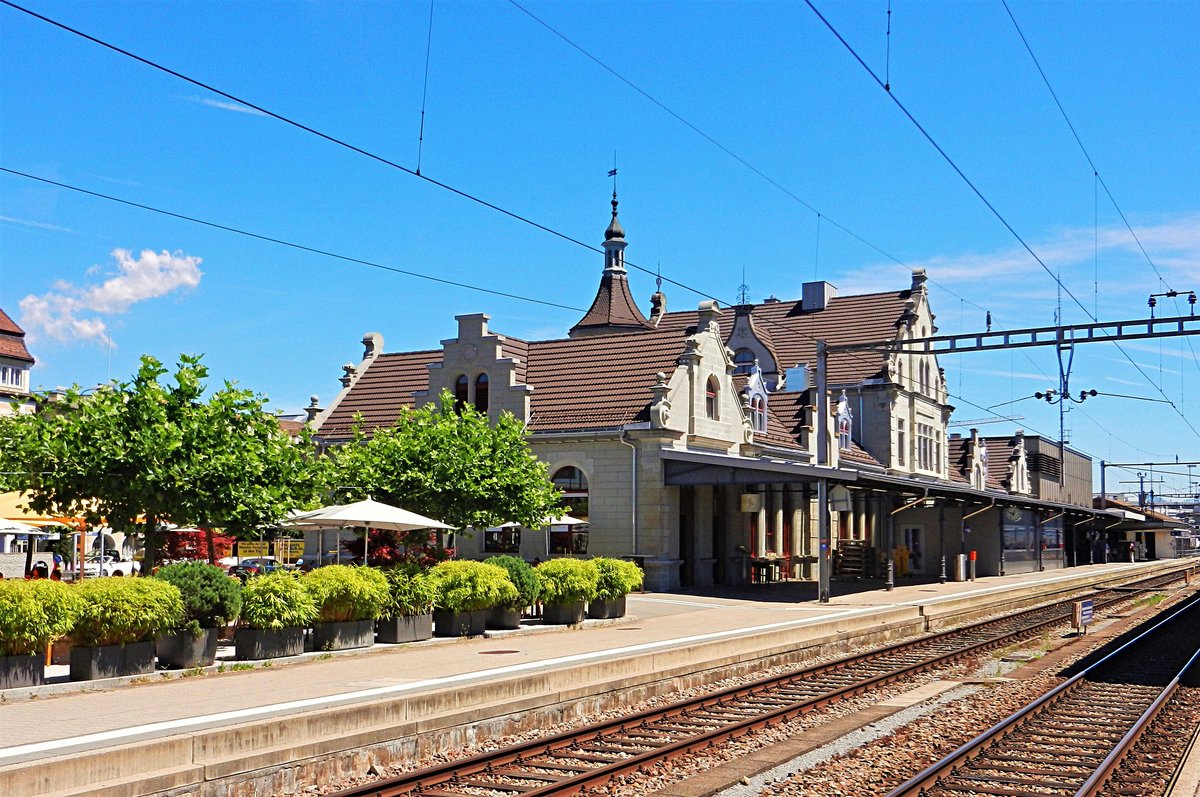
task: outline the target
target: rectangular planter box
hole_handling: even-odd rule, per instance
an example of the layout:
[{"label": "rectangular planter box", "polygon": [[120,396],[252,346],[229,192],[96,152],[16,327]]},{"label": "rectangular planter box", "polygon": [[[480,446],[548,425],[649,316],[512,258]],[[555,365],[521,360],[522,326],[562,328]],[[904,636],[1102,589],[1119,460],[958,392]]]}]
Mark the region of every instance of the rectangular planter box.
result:
[{"label": "rectangular planter box", "polygon": [[394,644],[420,641],[430,639],[433,635],[433,617],[431,613],[422,615],[397,617],[385,620],[381,619],[376,622],[376,629],[379,643]]},{"label": "rectangular planter box", "polygon": [[594,619],[615,619],[625,616],[626,612],[626,597],[622,596],[613,600],[597,600],[589,601],[587,611],[587,617]]},{"label": "rectangular planter box", "polygon": [[267,630],[248,628],[238,628],[235,634],[235,657],[240,660],[253,660],[297,656],[304,652],[304,627],[292,627],[277,630]]},{"label": "rectangular planter box", "polygon": [[375,643],[375,620],[361,620],[341,622],[319,622],[314,624],[313,646],[316,651],[327,651],[369,647]]},{"label": "rectangular planter box", "polygon": [[26,655],[13,655],[0,657],[0,689],[8,689],[33,686],[41,686],[44,682],[44,656],[36,653]]},{"label": "rectangular planter box", "polygon": [[506,630],[512,630],[520,628],[521,609],[511,609],[499,607],[494,607],[487,611],[486,627],[491,629]]},{"label": "rectangular planter box", "polygon": [[455,612],[435,610],[433,617],[434,621],[434,635],[440,637],[453,637],[482,635],[486,628],[486,622],[488,610],[483,610],[468,612]]},{"label": "rectangular planter box", "polygon": [[543,607],[543,624],[564,625],[570,625],[577,624],[583,621],[585,614],[585,605],[583,601],[564,604],[545,603]]},{"label": "rectangular planter box", "polygon": [[186,669],[211,665],[215,662],[219,633],[219,628],[202,629],[200,636],[196,636],[185,630],[160,636],[154,641],[159,665],[168,668]]},{"label": "rectangular planter box", "polygon": [[69,680],[74,681],[91,680],[153,673],[155,661],[155,648],[153,640],[129,644],[92,647],[73,647],[70,653],[70,663]]}]

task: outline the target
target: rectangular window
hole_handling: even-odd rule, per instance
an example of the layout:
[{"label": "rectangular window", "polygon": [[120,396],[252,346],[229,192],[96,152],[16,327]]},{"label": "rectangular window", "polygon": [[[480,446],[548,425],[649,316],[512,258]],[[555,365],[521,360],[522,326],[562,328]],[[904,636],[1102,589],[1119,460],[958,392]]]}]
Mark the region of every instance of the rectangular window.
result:
[{"label": "rectangular window", "polygon": [[918,445],[918,458],[917,465],[921,470],[936,470],[935,456],[940,457],[940,442],[935,447],[935,431],[932,425],[923,423],[916,423],[916,430]]},{"label": "rectangular window", "polygon": [[901,467],[906,465],[906,443],[905,422],[902,418],[897,421],[897,455],[898,463]]},{"label": "rectangular window", "polygon": [[496,554],[515,554],[520,552],[520,528],[504,528],[500,529],[489,529],[484,532],[484,552]]},{"label": "rectangular window", "polygon": [[588,545],[588,525],[582,524],[577,526],[573,526],[566,530],[550,530],[549,537],[550,553],[563,555],[578,554],[586,554]]}]

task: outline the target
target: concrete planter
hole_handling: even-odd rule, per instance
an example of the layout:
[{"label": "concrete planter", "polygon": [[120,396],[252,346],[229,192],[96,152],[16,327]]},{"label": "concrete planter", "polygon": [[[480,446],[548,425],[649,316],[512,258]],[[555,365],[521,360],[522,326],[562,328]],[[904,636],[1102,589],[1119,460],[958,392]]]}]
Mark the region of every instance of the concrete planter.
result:
[{"label": "concrete planter", "polygon": [[314,624],[313,647],[319,651],[327,651],[369,647],[375,643],[375,620],[364,620],[337,622],[318,622]]},{"label": "concrete planter", "polygon": [[7,655],[0,657],[0,689],[9,689],[21,687],[38,686],[44,684],[44,656],[38,654]]},{"label": "concrete planter", "polygon": [[625,616],[626,612],[626,597],[622,596],[612,600],[597,600],[589,601],[587,611],[587,617],[594,619],[615,619]]},{"label": "concrete planter", "polygon": [[154,641],[159,664],[167,668],[186,669],[212,665],[215,661],[218,643],[219,628],[206,628],[197,636],[188,631],[182,630],[160,636]]},{"label": "concrete planter", "polygon": [[486,622],[486,627],[491,629],[504,630],[512,630],[520,628],[521,608],[514,608],[494,607],[488,611]]},{"label": "concrete planter", "polygon": [[302,655],[304,648],[304,627],[291,627],[277,630],[269,630],[249,628],[238,628],[235,634],[235,657],[240,660],[254,660],[286,657]]},{"label": "concrete planter", "polygon": [[549,625],[574,625],[582,622],[585,615],[585,603],[581,601],[563,604],[547,603],[543,605],[543,623]]},{"label": "concrete planter", "polygon": [[433,615],[434,627],[434,635],[438,637],[480,636],[485,632],[488,609],[466,612],[454,612],[442,610],[435,610]]},{"label": "concrete planter", "polygon": [[74,681],[91,680],[153,673],[155,662],[155,646],[153,640],[129,644],[89,647],[73,647],[70,653],[69,680]]},{"label": "concrete planter", "polygon": [[395,617],[390,619],[381,619],[376,622],[376,632],[379,643],[394,644],[428,640],[433,636],[433,617],[432,613],[420,615]]}]

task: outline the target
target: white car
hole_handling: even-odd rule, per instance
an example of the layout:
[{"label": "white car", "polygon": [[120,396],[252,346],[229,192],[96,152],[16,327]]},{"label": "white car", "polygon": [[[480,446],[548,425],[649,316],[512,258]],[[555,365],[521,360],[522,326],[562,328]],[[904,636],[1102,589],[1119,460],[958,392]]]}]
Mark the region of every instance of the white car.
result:
[{"label": "white car", "polygon": [[96,577],[101,575],[122,576],[129,575],[139,572],[141,563],[131,560],[124,560],[109,556],[99,557],[93,556],[84,561],[84,577]]}]

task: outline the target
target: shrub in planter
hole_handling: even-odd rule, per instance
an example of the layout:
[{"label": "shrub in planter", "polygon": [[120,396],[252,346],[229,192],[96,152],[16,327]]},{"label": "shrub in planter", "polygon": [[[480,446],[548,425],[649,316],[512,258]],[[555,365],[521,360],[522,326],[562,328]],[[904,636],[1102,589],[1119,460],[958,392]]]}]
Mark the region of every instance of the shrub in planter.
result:
[{"label": "shrub in planter", "polygon": [[544,622],[548,624],[574,624],[582,621],[585,603],[595,597],[599,578],[599,571],[593,562],[568,558],[551,559],[539,565],[537,571],[541,580]]},{"label": "shrub in planter", "polygon": [[318,615],[314,628],[314,647],[319,650],[333,650],[370,646],[374,641],[374,621],[382,612],[390,598],[387,580],[379,569],[349,565],[330,565],[313,570],[303,577],[302,583],[313,599]]},{"label": "shrub in planter", "polygon": [[219,630],[236,618],[241,610],[241,585],[239,581],[228,576],[224,569],[204,562],[182,562],[162,567],[153,577],[177,586],[180,591],[184,608],[184,619],[181,626],[159,636],[155,643],[159,665],[178,668],[188,668],[211,665],[215,660]]},{"label": "shrub in planter", "polygon": [[297,577],[285,570],[253,577],[244,584],[242,595],[243,602],[239,628],[235,635],[236,656],[240,659],[259,659],[298,655],[303,652],[304,629],[318,617],[318,611],[312,596]]},{"label": "shrub in planter", "polygon": [[599,577],[595,597],[589,601],[588,616],[597,619],[609,619],[625,616],[625,596],[630,592],[641,589],[643,582],[643,571],[633,562],[610,558],[598,557],[591,560],[599,572]]},{"label": "shrub in planter", "polygon": [[46,647],[69,632],[74,623],[78,610],[78,598],[76,590],[60,582],[48,580],[0,580],[0,689],[40,685],[44,679],[44,657]]},{"label": "shrub in planter", "polygon": [[183,622],[184,608],[180,590],[168,582],[152,578],[88,578],[75,586],[79,603],[79,612],[71,636],[75,646],[71,651],[70,680],[82,680],[148,673],[154,669],[154,636],[179,626]]},{"label": "shrub in planter", "polygon": [[457,636],[482,634],[485,628],[487,611],[491,607],[513,602],[517,597],[516,588],[502,567],[469,560],[452,560],[436,564],[430,572],[436,586],[434,622],[436,636]]},{"label": "shrub in planter", "polygon": [[516,598],[510,603],[506,603],[495,606],[490,611],[487,623],[488,627],[502,629],[514,629],[519,627],[521,609],[531,605],[536,601],[541,590],[540,580],[533,567],[522,559],[512,556],[502,555],[486,559],[484,564],[492,564],[504,568],[517,591]]},{"label": "shrub in planter", "polygon": [[437,593],[435,581],[429,572],[417,564],[410,563],[387,568],[382,572],[388,583],[389,598],[376,625],[379,641],[387,643],[398,643],[424,640],[432,637],[432,612]]}]

